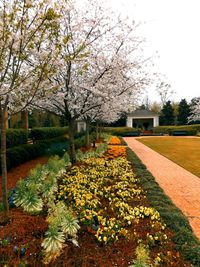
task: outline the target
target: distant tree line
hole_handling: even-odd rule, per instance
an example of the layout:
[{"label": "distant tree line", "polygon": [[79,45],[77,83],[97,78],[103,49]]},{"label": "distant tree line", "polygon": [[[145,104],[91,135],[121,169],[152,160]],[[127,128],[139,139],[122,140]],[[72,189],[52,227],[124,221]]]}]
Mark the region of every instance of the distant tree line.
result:
[{"label": "distant tree line", "polygon": [[[164,103],[163,105],[156,102],[152,103],[152,104],[147,101],[138,107],[138,109],[144,109],[153,111],[159,114],[160,115],[160,119],[159,124],[164,126],[165,125],[178,125],[195,124],[199,124],[200,120],[190,121],[188,121],[188,118],[192,115],[192,111],[195,105],[200,101],[200,97],[195,97],[188,103],[186,99],[183,99],[179,102],[173,102],[169,100]],[[109,126],[126,126],[126,115],[127,114],[123,113],[120,119],[110,124],[106,124]]]},{"label": "distant tree line", "polygon": [[191,116],[192,112],[192,108],[199,102],[200,98],[200,97],[195,97],[197,98],[193,98],[189,104],[186,100],[187,99],[183,99],[178,103],[172,103],[170,100],[165,103],[162,108],[160,114],[160,125],[179,125],[192,124],[196,124],[200,123],[200,121],[198,120],[188,122],[188,118]]},{"label": "distant tree line", "polygon": [[[199,124],[200,120],[192,121],[188,122],[189,115],[191,116],[193,108],[200,100],[200,96],[192,99],[189,104],[186,99],[182,99],[178,104],[169,100],[163,105],[155,102],[151,104],[147,101],[146,103],[139,106],[138,109],[145,109],[153,111],[160,114],[160,125],[176,125],[195,124]],[[38,127],[45,127],[62,126],[67,125],[63,118],[55,115],[48,112],[43,112],[35,110],[29,114],[28,119],[29,120],[28,124],[29,128]],[[21,128],[22,121],[21,120],[20,114],[10,117],[10,128]],[[122,126],[126,126],[126,114],[122,113],[120,118],[116,122],[104,124],[107,126],[115,126],[113,127]]]}]

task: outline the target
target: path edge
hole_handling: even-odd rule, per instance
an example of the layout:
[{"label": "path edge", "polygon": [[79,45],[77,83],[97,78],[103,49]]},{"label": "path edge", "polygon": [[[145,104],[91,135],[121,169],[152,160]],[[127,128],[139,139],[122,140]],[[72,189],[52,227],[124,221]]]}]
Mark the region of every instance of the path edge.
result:
[{"label": "path edge", "polygon": [[134,169],[134,172],[139,179],[141,185],[146,192],[147,197],[151,204],[160,214],[165,223],[170,230],[174,233],[173,240],[175,242],[177,250],[183,255],[184,259],[192,263],[193,266],[200,267],[200,242],[195,235],[186,216],[182,212],[172,201],[164,192],[163,190],[156,181],[153,175],[147,169],[140,159],[131,148],[127,147],[127,153],[128,159],[131,163]]}]

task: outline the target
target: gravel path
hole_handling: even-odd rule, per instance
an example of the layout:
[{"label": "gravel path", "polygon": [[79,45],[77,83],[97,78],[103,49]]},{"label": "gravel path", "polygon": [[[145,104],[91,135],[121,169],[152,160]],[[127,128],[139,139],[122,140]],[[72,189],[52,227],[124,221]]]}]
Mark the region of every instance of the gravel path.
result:
[{"label": "gravel path", "polygon": [[151,149],[138,141],[132,137],[127,137],[123,139],[127,142],[129,147],[133,150],[146,166],[147,168],[152,174],[161,187],[165,192],[172,200],[176,206],[182,210],[182,211],[188,218],[192,228],[197,237],[200,239],[200,178],[199,178],[170,160]]}]

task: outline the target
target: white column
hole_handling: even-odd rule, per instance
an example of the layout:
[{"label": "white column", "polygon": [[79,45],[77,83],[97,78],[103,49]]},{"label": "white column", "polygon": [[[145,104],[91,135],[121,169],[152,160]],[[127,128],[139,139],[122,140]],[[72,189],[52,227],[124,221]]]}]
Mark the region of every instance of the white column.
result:
[{"label": "white column", "polygon": [[127,127],[132,127],[132,117],[127,117],[126,124]]},{"label": "white column", "polygon": [[153,127],[159,126],[159,117],[154,117],[153,120]]}]

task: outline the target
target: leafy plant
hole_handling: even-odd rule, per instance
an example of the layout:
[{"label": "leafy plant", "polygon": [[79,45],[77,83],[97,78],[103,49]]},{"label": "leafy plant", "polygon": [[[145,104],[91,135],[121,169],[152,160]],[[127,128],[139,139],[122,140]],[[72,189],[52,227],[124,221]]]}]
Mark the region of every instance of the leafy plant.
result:
[{"label": "leafy plant", "polygon": [[149,253],[149,248],[143,244],[142,243],[138,245],[135,251],[136,256],[136,260],[134,264],[129,267],[149,267],[150,258]]},{"label": "leafy plant", "polygon": [[64,245],[66,238],[74,243],[72,244],[78,245],[77,238],[77,232],[79,228],[78,221],[72,214],[72,213],[63,203],[59,202],[55,205],[51,205],[53,206],[49,209],[49,215],[47,218],[47,220],[49,224],[49,228],[45,235],[46,236],[42,243],[42,248],[43,246],[45,257],[43,262],[47,264],[58,257],[61,253],[65,245]]},{"label": "leafy plant", "polygon": [[43,205],[49,206],[48,202],[53,202],[51,201],[55,198],[54,194],[57,190],[57,176],[61,175],[65,170],[66,163],[68,159],[66,155],[65,158],[61,159],[57,156],[50,158],[46,166],[38,165],[35,169],[31,170],[28,176],[25,180],[18,181],[16,189],[16,193],[14,197],[14,202],[16,206],[20,206],[27,212],[32,214],[38,213],[43,210]]},{"label": "leafy plant", "polygon": [[46,236],[42,243],[42,246],[44,250],[44,255],[45,255],[44,259],[44,263],[47,264],[51,261],[55,259],[60,256],[61,253],[63,248],[64,248],[65,237],[63,232],[60,232],[57,226],[53,225],[52,227],[51,225],[45,235]]},{"label": "leafy plant", "polygon": [[27,184],[26,181],[22,180],[20,180],[17,184],[17,188],[16,193],[14,198],[14,202],[16,206],[21,206],[24,210],[25,211],[32,214],[38,213],[42,210],[43,206],[43,202],[41,198],[38,195],[37,191],[38,187],[37,184]]}]

